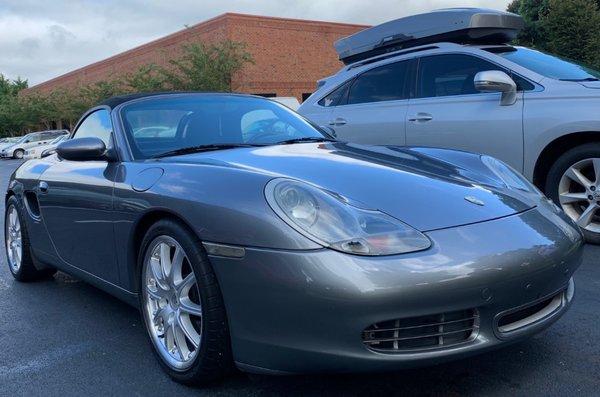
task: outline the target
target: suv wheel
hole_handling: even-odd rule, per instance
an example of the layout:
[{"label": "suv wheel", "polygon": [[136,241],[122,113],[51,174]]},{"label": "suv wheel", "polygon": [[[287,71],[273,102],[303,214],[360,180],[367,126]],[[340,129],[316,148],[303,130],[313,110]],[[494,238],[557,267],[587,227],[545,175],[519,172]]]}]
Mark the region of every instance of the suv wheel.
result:
[{"label": "suv wheel", "polygon": [[577,223],[583,232],[588,242],[600,245],[600,143],[591,143],[574,148],[561,155],[551,168],[547,178],[545,190],[547,195],[560,205],[567,215]]}]

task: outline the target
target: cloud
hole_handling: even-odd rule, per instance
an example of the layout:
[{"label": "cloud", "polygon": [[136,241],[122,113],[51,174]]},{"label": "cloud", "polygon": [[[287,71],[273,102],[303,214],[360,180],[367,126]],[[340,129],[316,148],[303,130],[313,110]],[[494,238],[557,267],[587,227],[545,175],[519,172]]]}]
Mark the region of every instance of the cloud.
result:
[{"label": "cloud", "polygon": [[445,7],[472,6],[505,9],[508,0],[340,0],[317,1],[311,0],[202,0],[173,0],[169,1],[151,0],[124,0],[82,1],[56,0],[43,2],[30,0],[1,0],[0,9],[0,72],[10,78],[23,77],[33,85],[179,30],[226,12],[234,12],[273,16],[355,23],[374,24],[398,17]]}]

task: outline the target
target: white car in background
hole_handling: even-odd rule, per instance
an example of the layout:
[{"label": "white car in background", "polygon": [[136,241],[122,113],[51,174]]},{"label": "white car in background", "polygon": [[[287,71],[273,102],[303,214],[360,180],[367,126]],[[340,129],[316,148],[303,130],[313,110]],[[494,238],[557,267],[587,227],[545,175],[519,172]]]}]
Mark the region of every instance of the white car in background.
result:
[{"label": "white car in background", "polygon": [[64,130],[49,130],[30,133],[20,138],[17,142],[12,145],[0,150],[0,158],[7,158],[22,159],[24,156],[26,151],[34,147],[46,145],[58,137],[64,135],[68,135],[70,131]]},{"label": "white car in background", "polygon": [[44,157],[56,148],[58,144],[65,140],[69,138],[69,135],[61,135],[56,138],[48,144],[44,145],[36,146],[32,147],[26,151],[23,158],[26,159],[40,158]]},{"label": "white car in background", "polygon": [[[485,154],[498,158],[522,173],[567,213],[580,226],[589,242],[600,243],[600,71],[532,49],[507,44],[523,25],[518,15],[490,10],[472,9],[447,9],[400,19],[371,28],[339,41],[335,45],[341,59],[347,64],[335,75],[321,81],[319,90],[303,103],[298,112],[316,124],[325,127],[340,140],[364,144],[421,146],[456,149]],[[489,41],[482,39],[481,32],[490,32]]]},{"label": "white car in background", "polygon": [[273,100],[295,111],[297,111],[300,106],[300,103],[296,97],[274,97]]},{"label": "white car in background", "polygon": [[1,150],[7,147],[11,146],[18,141],[21,137],[8,137],[4,138],[0,138],[0,150]]}]

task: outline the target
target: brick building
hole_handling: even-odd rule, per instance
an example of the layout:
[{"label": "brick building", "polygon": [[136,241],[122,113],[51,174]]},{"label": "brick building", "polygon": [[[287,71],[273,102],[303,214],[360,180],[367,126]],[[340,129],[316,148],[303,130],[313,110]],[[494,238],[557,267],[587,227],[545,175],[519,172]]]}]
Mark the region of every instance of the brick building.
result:
[{"label": "brick building", "polygon": [[119,54],[68,73],[32,87],[28,91],[42,92],[46,93],[58,88],[75,88],[80,85],[92,83],[135,71],[142,65],[152,63],[165,66],[169,60],[178,57],[182,45],[192,42],[214,42],[228,39],[233,41],[246,43],[248,51],[252,54],[255,63],[246,65],[233,79],[234,89],[239,92],[272,96],[296,96],[300,101],[315,90],[317,80],[338,71],[342,64],[338,60],[333,45],[334,41],[363,29],[368,26],[259,16],[227,13]]}]

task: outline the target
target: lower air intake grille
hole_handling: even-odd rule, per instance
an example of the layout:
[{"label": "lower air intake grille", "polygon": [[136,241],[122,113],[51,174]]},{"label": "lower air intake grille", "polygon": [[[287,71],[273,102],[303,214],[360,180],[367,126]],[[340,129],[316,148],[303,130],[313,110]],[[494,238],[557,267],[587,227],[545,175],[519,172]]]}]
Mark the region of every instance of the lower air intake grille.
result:
[{"label": "lower air intake grille", "polygon": [[469,341],[475,337],[479,322],[478,314],[475,309],[467,310],[393,320],[377,323],[370,326],[363,331],[362,338],[364,344],[371,349],[383,352],[407,352],[447,347]]}]

